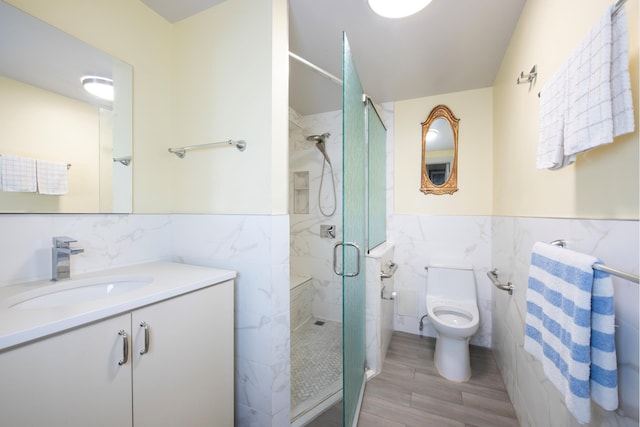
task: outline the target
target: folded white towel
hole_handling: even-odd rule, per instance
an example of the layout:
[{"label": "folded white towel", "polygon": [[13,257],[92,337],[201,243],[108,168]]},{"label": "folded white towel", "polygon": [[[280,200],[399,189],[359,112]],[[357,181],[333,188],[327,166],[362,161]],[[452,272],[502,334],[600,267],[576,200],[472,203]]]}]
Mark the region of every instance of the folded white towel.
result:
[{"label": "folded white towel", "polygon": [[599,260],[594,257],[539,242],[533,246],[527,293],[527,307],[524,348],[542,363],[544,372],[564,397],[568,409],[581,424],[590,421],[590,398],[609,411],[617,408],[617,366],[615,350],[614,330],[613,288],[609,274],[593,270],[592,265]]},{"label": "folded white towel", "polygon": [[[570,55],[568,61],[568,66],[572,74],[567,93],[567,113],[564,143],[564,155],[571,156],[598,146],[611,143],[616,135],[633,131],[633,110],[631,104],[631,94],[628,70],[628,36],[625,13],[622,8],[617,15],[611,16],[615,6],[611,5],[598,22]],[[614,108],[616,112],[616,132],[614,132]]]},{"label": "folded white towel", "polygon": [[50,195],[62,195],[68,193],[67,164],[62,162],[56,162],[44,160],[37,160],[37,183],[38,193]]},{"label": "folded white towel", "polygon": [[612,27],[612,55],[611,78],[611,87],[613,122],[613,136],[634,132],[634,118],[632,94],[630,82],[629,65],[629,39],[626,14],[624,8],[620,8],[613,18]]},{"label": "folded white towel", "polygon": [[612,143],[614,137],[634,131],[634,116],[629,72],[628,35],[626,14],[623,7],[613,16],[615,5],[611,5],[598,22],[581,41],[545,86],[541,92],[540,121],[540,137],[536,165],[538,169],[560,169],[575,162],[576,154],[604,144]]},{"label": "folded white towel", "polygon": [[574,161],[575,157],[571,159],[564,157],[564,134],[566,106],[566,94],[568,83],[568,73],[566,62],[550,79],[543,88],[540,95],[540,136],[537,155],[536,166],[539,169],[559,169],[566,166]]},{"label": "folded white towel", "polygon": [[36,164],[35,159],[30,158],[6,155],[0,155],[0,190],[8,192],[36,192]]}]

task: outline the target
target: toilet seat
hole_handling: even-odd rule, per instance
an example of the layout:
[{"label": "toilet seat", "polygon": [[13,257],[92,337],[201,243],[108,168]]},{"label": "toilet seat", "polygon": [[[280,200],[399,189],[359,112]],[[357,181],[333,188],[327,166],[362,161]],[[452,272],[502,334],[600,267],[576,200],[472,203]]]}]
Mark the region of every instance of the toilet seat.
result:
[{"label": "toilet seat", "polygon": [[434,314],[443,322],[453,327],[467,327],[471,324],[473,320],[473,316],[469,313],[461,310],[442,306],[444,307],[439,307],[434,310]]},{"label": "toilet seat", "polygon": [[474,302],[468,301],[459,301],[453,302],[440,299],[427,298],[427,313],[435,330],[441,334],[446,334],[458,338],[468,338],[477,332],[479,325],[479,314],[477,306]]}]

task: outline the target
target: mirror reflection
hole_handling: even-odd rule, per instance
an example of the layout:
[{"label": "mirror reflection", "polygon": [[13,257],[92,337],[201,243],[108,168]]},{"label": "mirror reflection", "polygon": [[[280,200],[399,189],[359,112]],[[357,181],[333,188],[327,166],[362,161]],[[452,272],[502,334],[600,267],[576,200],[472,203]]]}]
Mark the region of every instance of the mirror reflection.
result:
[{"label": "mirror reflection", "polygon": [[421,180],[421,191],[426,194],[451,194],[458,190],[457,185],[457,145],[458,125],[459,121],[447,107],[442,104],[433,109],[427,118],[422,124],[422,147]]},{"label": "mirror reflection", "polygon": [[[0,142],[0,212],[52,213],[132,213],[132,67],[0,0]],[[87,77],[100,77],[108,80],[114,93],[112,101],[91,94],[84,89],[81,81]],[[21,185],[13,184],[19,175]]]}]

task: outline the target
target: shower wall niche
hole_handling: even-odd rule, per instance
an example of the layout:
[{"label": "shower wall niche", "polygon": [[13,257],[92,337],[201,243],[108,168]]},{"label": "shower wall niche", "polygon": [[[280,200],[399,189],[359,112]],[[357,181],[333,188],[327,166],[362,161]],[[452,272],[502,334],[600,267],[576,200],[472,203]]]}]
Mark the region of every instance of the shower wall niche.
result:
[{"label": "shower wall niche", "polygon": [[309,171],[301,171],[299,172],[293,172],[293,214],[309,214]]},{"label": "shower wall niche", "polygon": [[[312,277],[312,288],[311,309],[313,317],[328,320],[342,322],[342,301],[341,278],[334,273],[332,264],[333,246],[342,238],[342,120],[340,111],[301,116],[290,108],[289,143],[290,197],[289,204],[291,234],[290,235],[290,267],[292,276]],[[306,140],[307,136],[327,133],[331,134],[325,141],[328,155],[331,159],[337,192],[335,213],[329,217],[322,216],[318,206],[319,199],[326,213],[334,202],[328,167],[325,167],[325,181],[320,196],[319,191],[324,158],[322,153],[315,147],[315,142]],[[336,239],[321,238],[320,227],[324,224],[336,224]],[[304,211],[304,192],[307,196],[308,209]]]}]

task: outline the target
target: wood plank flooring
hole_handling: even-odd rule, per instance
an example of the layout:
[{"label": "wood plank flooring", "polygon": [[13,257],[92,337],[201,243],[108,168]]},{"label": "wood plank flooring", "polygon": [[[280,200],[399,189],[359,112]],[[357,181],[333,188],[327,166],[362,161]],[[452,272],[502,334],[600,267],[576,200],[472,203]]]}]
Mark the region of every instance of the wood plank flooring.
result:
[{"label": "wood plank flooring", "polygon": [[[435,339],[395,331],[381,373],[367,383],[361,409],[358,427],[426,427],[430,426],[445,427],[502,427],[519,426],[516,416],[491,350],[474,346],[470,347],[472,377],[467,383],[457,383],[446,380],[438,374],[433,362]],[[309,424],[310,427],[342,427],[342,406],[340,402]]]}]

